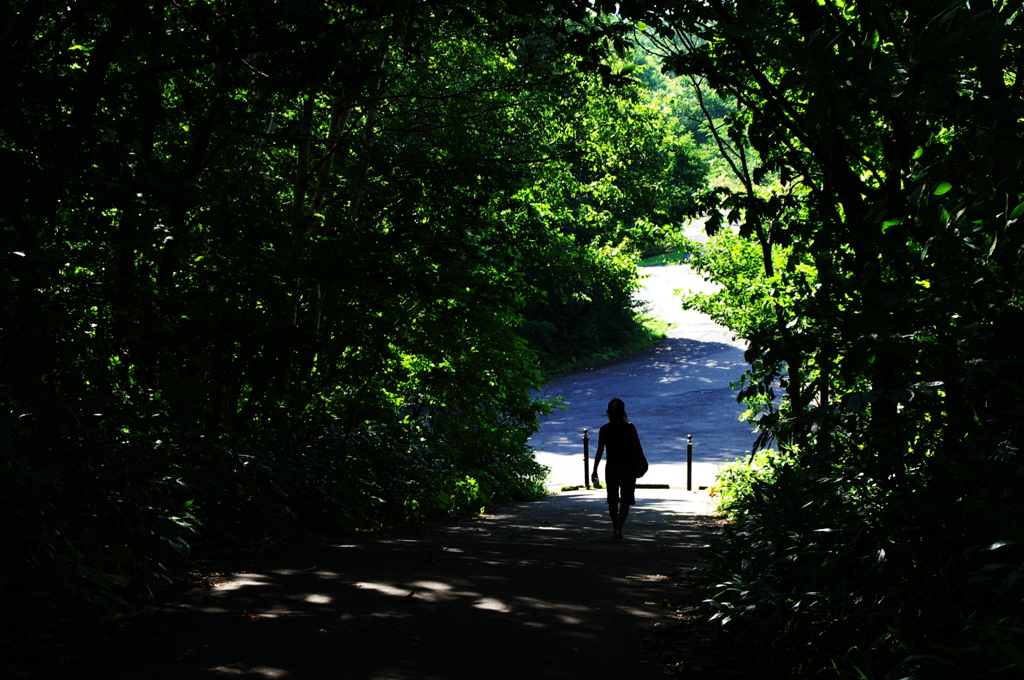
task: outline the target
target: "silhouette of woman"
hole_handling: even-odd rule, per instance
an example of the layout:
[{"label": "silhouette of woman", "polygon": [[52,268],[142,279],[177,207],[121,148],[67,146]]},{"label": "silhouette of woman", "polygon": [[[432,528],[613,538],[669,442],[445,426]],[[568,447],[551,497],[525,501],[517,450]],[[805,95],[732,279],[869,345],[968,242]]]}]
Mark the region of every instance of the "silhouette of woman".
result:
[{"label": "silhouette of woman", "polygon": [[599,481],[598,466],[607,448],[607,457],[605,480],[610,515],[614,528],[614,538],[622,539],[622,527],[628,515],[630,505],[635,504],[636,474],[633,467],[631,458],[633,443],[638,437],[635,426],[628,420],[623,401],[614,397],[608,404],[607,414],[609,422],[600,427],[597,448],[594,465],[593,480],[595,484]]}]

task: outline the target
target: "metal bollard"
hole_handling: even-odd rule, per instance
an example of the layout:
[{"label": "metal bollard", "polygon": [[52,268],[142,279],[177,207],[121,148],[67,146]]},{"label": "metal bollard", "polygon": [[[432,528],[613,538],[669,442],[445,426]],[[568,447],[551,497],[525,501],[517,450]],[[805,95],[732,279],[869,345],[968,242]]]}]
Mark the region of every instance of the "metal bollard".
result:
[{"label": "metal bollard", "polygon": [[588,429],[585,428],[583,432],[583,438],[582,436],[584,455],[585,486],[587,490],[590,490],[589,459],[589,440]]},{"label": "metal bollard", "polygon": [[686,487],[688,491],[692,491],[692,451],[693,445],[692,438],[692,434],[687,434],[687,485]]}]

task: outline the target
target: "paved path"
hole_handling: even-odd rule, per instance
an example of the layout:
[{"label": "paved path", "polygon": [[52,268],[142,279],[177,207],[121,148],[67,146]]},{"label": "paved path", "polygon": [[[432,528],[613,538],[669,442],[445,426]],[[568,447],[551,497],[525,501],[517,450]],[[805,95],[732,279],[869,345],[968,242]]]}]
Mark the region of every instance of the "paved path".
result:
[{"label": "paved path", "polygon": [[162,601],[127,623],[95,627],[75,637],[81,648],[56,655],[51,673],[32,677],[99,679],[257,678],[387,680],[433,680],[615,678],[660,679],[665,669],[655,665],[676,647],[659,643],[655,624],[670,625],[694,599],[690,590],[667,578],[674,570],[699,564],[707,537],[706,496],[675,490],[656,490],[629,515],[624,540],[614,540],[601,492],[568,492],[536,503],[521,503],[471,520],[384,536],[353,533],[339,540],[292,543],[261,555],[252,555],[201,585],[158,592]]},{"label": "paved path", "polygon": [[542,390],[545,397],[563,396],[566,409],[545,419],[539,432],[530,440],[539,461],[552,469],[549,484],[554,487],[581,484],[584,480],[581,438],[585,427],[591,432],[591,462],[595,451],[597,430],[605,421],[606,403],[615,396],[624,400],[628,414],[638,428],[651,468],[642,481],[686,488],[686,435],[693,434],[693,488],[712,485],[718,466],[749,452],[755,439],[750,426],[739,419],[745,408],[736,402],[730,383],[738,380],[747,366],[743,356],[744,344],[733,340],[728,331],[697,312],[683,311],[673,293],[674,289],[709,290],[709,285],[686,265],[644,268],[647,278],[641,296],[650,306],[652,312],[675,325],[668,339],[648,351],[555,380]]}]

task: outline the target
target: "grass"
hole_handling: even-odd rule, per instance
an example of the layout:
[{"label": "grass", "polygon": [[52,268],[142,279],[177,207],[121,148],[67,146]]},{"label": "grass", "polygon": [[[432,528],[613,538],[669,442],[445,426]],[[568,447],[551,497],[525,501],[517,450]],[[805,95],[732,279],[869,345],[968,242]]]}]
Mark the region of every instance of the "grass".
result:
[{"label": "grass", "polygon": [[670,264],[679,264],[687,262],[690,256],[689,253],[680,251],[672,251],[651,256],[640,260],[639,266],[644,267],[658,266]]},{"label": "grass", "polygon": [[665,339],[672,325],[656,316],[642,314],[637,317],[639,325],[635,334],[620,346],[605,348],[599,351],[578,355],[566,360],[555,362],[545,367],[546,381],[550,381],[556,377],[593,365],[625,356],[650,348]]},{"label": "grass", "polygon": [[[581,490],[585,490],[587,487],[584,485],[568,485],[560,487],[559,492],[564,492]],[[605,485],[599,481],[597,484],[591,483],[590,490],[605,490]]]}]

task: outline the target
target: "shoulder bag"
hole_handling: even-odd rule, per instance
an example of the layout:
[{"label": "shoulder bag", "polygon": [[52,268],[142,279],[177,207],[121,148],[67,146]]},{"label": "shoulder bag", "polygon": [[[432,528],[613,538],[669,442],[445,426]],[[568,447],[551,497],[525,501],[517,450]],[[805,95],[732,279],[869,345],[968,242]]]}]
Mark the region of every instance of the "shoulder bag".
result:
[{"label": "shoulder bag", "polygon": [[635,475],[638,478],[643,477],[649,467],[648,462],[644,454],[635,425],[631,424],[633,439],[631,450],[631,460]]}]

